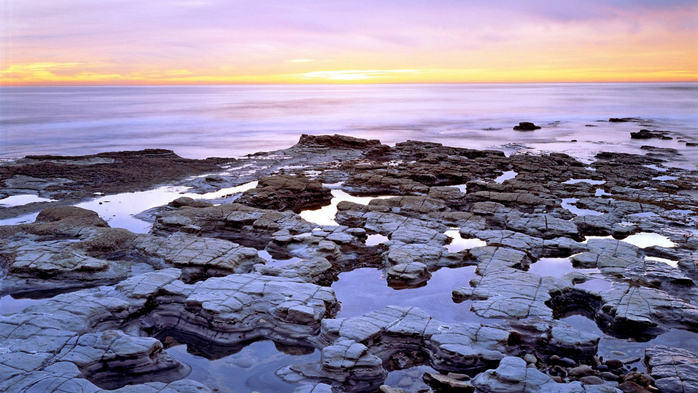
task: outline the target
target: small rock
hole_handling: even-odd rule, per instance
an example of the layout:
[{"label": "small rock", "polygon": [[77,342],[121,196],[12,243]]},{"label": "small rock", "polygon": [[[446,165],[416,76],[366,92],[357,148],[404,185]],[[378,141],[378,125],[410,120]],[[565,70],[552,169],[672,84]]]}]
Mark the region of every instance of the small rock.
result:
[{"label": "small rock", "polygon": [[178,207],[188,206],[194,202],[194,199],[189,197],[181,197],[174,200],[169,203],[170,206],[180,208]]},{"label": "small rock", "polygon": [[638,385],[633,382],[624,382],[616,387],[624,393],[648,393],[650,392],[646,389]]},{"label": "small rock", "polygon": [[475,391],[475,387],[468,382],[453,378],[445,375],[427,372],[423,376],[423,380],[430,386],[438,390],[442,390],[452,392],[457,392],[470,393]]},{"label": "small rock", "polygon": [[635,383],[640,386],[645,387],[645,388],[653,384],[654,380],[648,376],[643,373],[637,372],[633,372],[628,374],[623,378],[623,382],[631,382]]},{"label": "small rock", "polygon": [[406,391],[401,389],[391,387],[387,385],[381,385],[379,389],[380,392],[385,393],[406,393]]},{"label": "small rock", "polygon": [[586,376],[579,379],[581,382],[587,385],[600,385],[604,384],[604,380],[596,376]]},{"label": "small rock", "polygon": [[600,375],[604,380],[611,381],[617,381],[620,379],[619,376],[616,375],[610,372],[601,372]]},{"label": "small rock", "polygon": [[576,366],[577,363],[572,359],[564,357],[566,358],[560,358],[560,362],[559,364],[566,367],[572,367]]},{"label": "small rock", "polygon": [[572,377],[581,377],[589,375],[593,375],[594,371],[591,366],[585,365],[580,365],[569,370],[568,374]]},{"label": "small rock", "polygon": [[614,359],[610,359],[605,362],[605,365],[609,367],[610,369],[615,370],[620,369],[622,366],[623,368],[623,362],[619,360]]},{"label": "small rock", "polygon": [[527,354],[524,356],[524,360],[528,363],[531,364],[535,364],[537,361],[537,359],[535,355],[531,354]]},{"label": "small rock", "polygon": [[406,378],[402,378],[398,383],[398,386],[403,387],[407,387],[412,385],[413,384],[413,380],[411,378],[407,377],[404,377]]},{"label": "small rock", "polygon": [[458,380],[467,381],[471,379],[470,375],[459,373],[450,372],[446,375],[450,378],[456,379]]}]

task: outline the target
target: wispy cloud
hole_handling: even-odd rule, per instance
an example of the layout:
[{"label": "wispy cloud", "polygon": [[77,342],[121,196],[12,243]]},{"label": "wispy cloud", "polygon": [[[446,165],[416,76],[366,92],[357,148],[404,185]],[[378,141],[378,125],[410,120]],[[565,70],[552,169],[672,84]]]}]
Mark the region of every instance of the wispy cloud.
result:
[{"label": "wispy cloud", "polygon": [[585,79],[575,71],[585,67],[606,71],[609,77],[624,68],[629,75],[651,67],[655,72],[646,74],[648,79],[658,75],[698,75],[698,3],[694,0],[573,0],[555,3],[548,0],[491,0],[483,3],[454,0],[357,0],[350,2],[306,0],[151,0],[147,2],[132,0],[33,0],[29,1],[9,0],[0,7],[0,83],[116,83],[128,81],[160,83],[164,80],[186,83],[239,83],[277,82],[282,83],[408,81],[498,81],[501,75],[516,75],[527,81],[533,76],[541,80],[553,79],[539,72],[540,68]]},{"label": "wispy cloud", "polygon": [[419,70],[412,70],[398,69],[396,70],[349,70],[327,71],[316,71],[292,75],[292,77],[303,79],[316,79],[328,81],[357,81],[368,80],[376,78],[387,78],[400,76],[406,74],[416,74],[420,72]]}]

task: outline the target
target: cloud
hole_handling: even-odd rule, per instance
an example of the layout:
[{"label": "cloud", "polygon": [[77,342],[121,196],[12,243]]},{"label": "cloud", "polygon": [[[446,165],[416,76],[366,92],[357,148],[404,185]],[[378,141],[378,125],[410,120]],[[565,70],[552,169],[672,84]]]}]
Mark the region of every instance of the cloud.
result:
[{"label": "cloud", "polygon": [[387,78],[399,76],[406,74],[417,74],[421,71],[417,70],[397,69],[395,70],[349,70],[327,71],[316,71],[291,75],[292,78],[305,79],[318,79],[326,81],[363,81],[376,78]]},{"label": "cloud", "polygon": [[[419,70],[432,69],[483,69],[538,66],[574,62],[602,62],[599,57],[619,58],[617,65],[626,64],[638,53],[652,53],[649,64],[665,67],[669,58],[675,67],[690,71],[698,68],[698,3],[694,0],[573,0],[556,2],[547,0],[491,0],[484,2],[457,0],[357,0],[350,2],[311,0],[151,0],[146,2],[131,0],[34,0],[30,1],[10,0],[1,7],[2,38],[0,42],[0,69],[20,64],[11,74],[53,80],[83,73],[93,79],[101,75],[117,75],[126,81],[150,75],[154,78],[229,78],[289,75],[302,71],[309,75],[301,80],[318,80],[326,68],[353,70]],[[326,77],[371,81],[392,76],[369,73],[340,74],[344,71]],[[74,64],[69,66],[45,66],[33,71],[26,67],[32,64]],[[6,71],[2,76],[5,83],[10,72]]]}]

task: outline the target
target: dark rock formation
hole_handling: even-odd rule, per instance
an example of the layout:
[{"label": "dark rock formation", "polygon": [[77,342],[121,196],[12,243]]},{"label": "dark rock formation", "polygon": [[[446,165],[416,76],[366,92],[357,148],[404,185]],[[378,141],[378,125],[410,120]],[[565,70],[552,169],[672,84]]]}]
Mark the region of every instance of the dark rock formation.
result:
[{"label": "dark rock formation", "polygon": [[520,122],[518,126],[514,126],[513,129],[519,131],[533,131],[541,128],[540,126],[536,126],[534,123],[530,122]]},{"label": "dark rock formation", "polygon": [[630,132],[631,139],[656,139],[669,140],[674,139],[668,135],[668,132],[664,131],[652,131],[647,129],[643,129],[637,132]]},{"label": "dark rock formation", "polygon": [[320,181],[309,179],[303,176],[292,176],[284,175],[282,176],[273,176],[260,179],[256,188],[244,192],[238,201],[240,203],[259,208],[277,210],[281,211],[286,210],[291,210],[297,212],[307,209],[313,209],[329,204],[332,198],[331,190],[323,186]]}]

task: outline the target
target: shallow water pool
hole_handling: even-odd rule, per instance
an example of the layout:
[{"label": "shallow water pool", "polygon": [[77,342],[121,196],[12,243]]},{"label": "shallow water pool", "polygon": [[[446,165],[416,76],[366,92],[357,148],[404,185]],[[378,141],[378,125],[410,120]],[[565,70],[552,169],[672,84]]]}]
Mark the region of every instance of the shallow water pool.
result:
[{"label": "shallow water pool", "polygon": [[452,301],[452,290],[458,287],[467,286],[469,281],[477,276],[475,272],[475,266],[468,266],[459,268],[443,268],[433,273],[426,286],[414,288],[396,290],[388,286],[386,278],[382,270],[373,268],[361,268],[348,272],[340,273],[337,281],[331,285],[337,298],[342,304],[341,311],[337,314],[337,318],[355,317],[390,306],[418,307],[430,314],[435,319],[446,322],[472,322],[484,320],[469,311],[469,305],[465,302],[457,304]]}]

